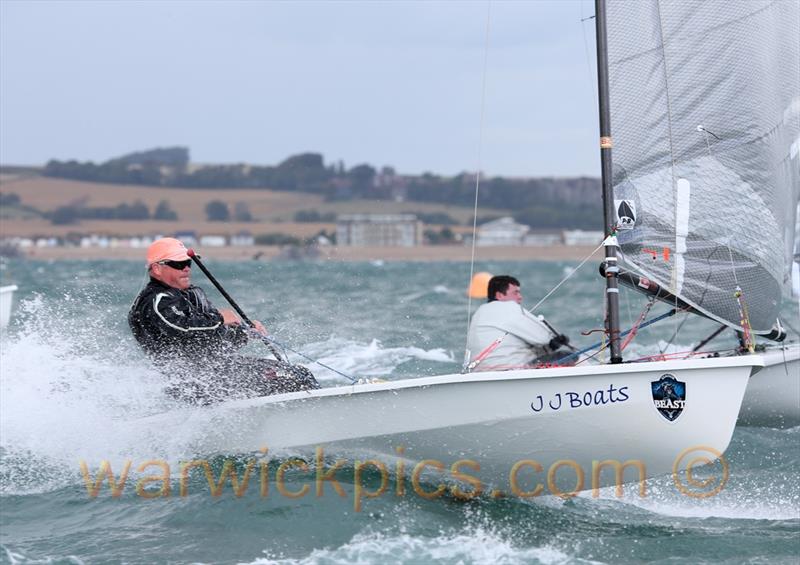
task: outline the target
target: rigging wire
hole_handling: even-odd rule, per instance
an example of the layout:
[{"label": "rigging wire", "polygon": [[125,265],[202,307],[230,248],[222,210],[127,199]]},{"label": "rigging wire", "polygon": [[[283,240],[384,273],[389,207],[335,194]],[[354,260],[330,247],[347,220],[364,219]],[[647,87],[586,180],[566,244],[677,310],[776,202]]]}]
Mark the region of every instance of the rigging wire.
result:
[{"label": "rigging wire", "polygon": [[587,256],[583,260],[576,268],[565,277],[554,287],[538,302],[534,306],[527,310],[530,315],[570,278],[593,256],[602,248],[604,247],[608,238],[607,238]]},{"label": "rigging wire", "polygon": [[608,347],[608,342],[604,342],[600,347],[594,354],[590,355],[578,360],[574,365],[577,366],[582,364],[593,359],[605,351]]},{"label": "rigging wire", "polygon": [[736,349],[723,349],[725,350],[701,351],[681,351],[670,353],[645,356],[631,362],[663,361],[677,359],[687,359],[699,356],[714,357],[730,355],[736,352]]},{"label": "rigging wire", "polygon": [[[478,145],[477,158],[476,179],[474,203],[470,268],[468,284],[470,284],[474,275],[474,271],[476,244],[477,215],[480,183],[482,164],[482,153],[484,126],[487,73],[489,46],[491,13],[491,1],[487,2],[487,8],[484,45],[484,58],[483,62],[481,96]],[[468,349],[468,340],[469,328],[471,321],[472,295],[468,292],[468,299],[466,320],[464,368],[469,361],[470,353]]]},{"label": "rigging wire", "polygon": [[[597,79],[594,72],[595,68],[592,64],[592,59],[589,44],[587,37],[586,25],[582,25],[584,49],[586,57],[587,69],[590,79],[591,89],[589,90],[593,93],[592,107],[598,107],[598,95],[597,91],[598,85]],[[581,25],[597,16],[593,15],[584,17],[584,2],[580,2],[581,10]]]},{"label": "rigging wire", "polygon": [[680,331],[683,327],[686,322],[689,318],[689,316],[684,316],[679,324],[676,317],[676,321],[673,333],[664,345],[663,347],[659,347],[659,354],[666,354],[667,351],[677,337]]},{"label": "rigging wire", "polygon": [[254,337],[278,346],[285,352],[287,350],[292,352],[302,357],[307,360],[331,371],[350,380],[354,384],[358,382],[358,379],[334,368],[297,350],[290,347],[284,343],[270,336],[264,336],[260,334],[254,334]]}]

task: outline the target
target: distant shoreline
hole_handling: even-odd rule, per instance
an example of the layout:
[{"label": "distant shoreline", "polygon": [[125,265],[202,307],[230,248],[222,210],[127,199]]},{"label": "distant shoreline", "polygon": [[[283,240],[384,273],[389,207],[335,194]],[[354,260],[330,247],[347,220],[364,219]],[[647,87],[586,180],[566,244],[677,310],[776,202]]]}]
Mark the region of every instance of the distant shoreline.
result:
[{"label": "distant shoreline", "polygon": [[[370,247],[331,247],[320,248],[320,254],[315,257],[306,257],[302,259],[349,262],[368,261],[401,261],[418,262],[441,261],[470,261],[472,248],[467,246]],[[475,261],[499,260],[508,261],[572,261],[585,259],[596,248],[589,246],[576,246],[555,245],[547,247],[519,246],[478,247],[475,251]],[[110,248],[42,247],[22,250],[24,258],[35,260],[94,260],[109,259],[144,260],[145,250],[141,248]],[[247,246],[235,247],[219,247],[195,248],[199,253],[207,258],[225,260],[281,260],[282,247],[276,246]],[[595,256],[602,256],[599,249]]]}]

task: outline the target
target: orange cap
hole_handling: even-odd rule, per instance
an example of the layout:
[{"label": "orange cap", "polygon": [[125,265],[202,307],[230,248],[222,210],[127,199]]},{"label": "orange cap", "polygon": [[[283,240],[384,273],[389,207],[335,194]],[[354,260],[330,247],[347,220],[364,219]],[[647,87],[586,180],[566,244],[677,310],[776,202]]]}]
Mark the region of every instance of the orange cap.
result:
[{"label": "orange cap", "polygon": [[154,242],[148,247],[147,254],[147,262],[148,266],[160,261],[169,260],[180,261],[189,259],[186,248],[182,242],[174,238],[160,238]]}]

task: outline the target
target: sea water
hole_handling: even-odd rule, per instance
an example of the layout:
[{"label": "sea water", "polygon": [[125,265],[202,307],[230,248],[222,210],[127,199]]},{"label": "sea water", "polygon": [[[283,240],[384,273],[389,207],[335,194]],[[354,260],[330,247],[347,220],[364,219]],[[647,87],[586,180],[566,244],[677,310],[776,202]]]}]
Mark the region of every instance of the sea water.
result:
[{"label": "sea water", "polygon": [[[297,496],[308,482],[299,468],[285,473],[281,493],[274,479],[284,459],[261,453],[206,454],[193,431],[211,415],[207,409],[178,406],[162,393],[162,377],[140,353],[127,328],[125,313],[146,278],[141,262],[12,260],[4,264],[3,282],[19,285],[11,325],[2,336],[0,356],[0,558],[3,563],[199,562],[214,563],[610,563],[622,562],[797,563],[800,546],[800,429],[737,428],[726,456],[731,475],[722,492],[707,498],[688,497],[676,489],[670,476],[647,480],[644,496],[637,485],[627,485],[620,496],[611,488],[566,499],[548,494],[531,499],[479,497],[465,501],[451,495],[429,499],[410,491],[400,496],[393,481],[381,496],[363,499],[360,509],[354,508],[354,461],[345,462],[336,476],[344,497],[328,481],[321,492]],[[209,259],[207,264],[251,318],[260,319],[280,342],[345,374],[358,378],[396,379],[458,372],[463,358],[469,308],[465,292],[471,271],[468,263],[221,262]],[[576,271],[577,262],[481,262],[475,269],[518,276],[529,308],[565,278],[569,280],[536,310],[580,347],[597,341],[603,320],[603,284],[592,263]],[[677,315],[641,331],[625,352],[626,357],[685,350],[715,329],[713,323]],[[202,472],[181,475],[180,463],[194,460],[206,461],[214,478],[229,466],[241,476],[250,465],[254,479],[238,496],[229,482],[214,495]],[[647,301],[624,291],[621,310],[624,327],[635,323]],[[318,365],[307,363],[324,387],[347,383],[345,377]],[[365,469],[359,480],[365,491],[379,492],[383,478],[377,469]],[[183,425],[157,430],[158,414],[181,410]],[[93,484],[105,461],[117,481],[117,497],[108,482]],[[193,281],[205,287],[218,307],[225,303],[198,270]],[[723,335],[706,349],[731,349],[735,342]],[[797,328],[796,305],[786,304],[787,319]],[[124,465],[131,464],[126,484],[119,486]],[[668,308],[657,304],[647,316],[651,319]],[[268,477],[266,494],[258,478],[262,468]],[[252,343],[247,354],[269,354]],[[324,427],[327,422],[311,420],[303,425]],[[167,473],[167,480],[139,481]],[[289,350],[289,359],[306,362]]]}]

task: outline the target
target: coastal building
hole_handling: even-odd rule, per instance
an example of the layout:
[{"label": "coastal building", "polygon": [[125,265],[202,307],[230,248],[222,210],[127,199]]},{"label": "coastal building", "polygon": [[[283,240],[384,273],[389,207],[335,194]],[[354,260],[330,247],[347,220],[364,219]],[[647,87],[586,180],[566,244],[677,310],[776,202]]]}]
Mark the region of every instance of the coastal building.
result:
[{"label": "coastal building", "polygon": [[230,239],[230,246],[253,246],[255,242],[254,236],[248,231],[241,231],[233,235]]},{"label": "coastal building", "polygon": [[546,247],[554,245],[559,245],[563,243],[562,235],[559,233],[546,232],[540,233],[529,232],[523,237],[523,246]]},{"label": "coastal building", "polygon": [[35,243],[34,239],[27,237],[11,236],[13,237],[4,237],[0,239],[0,248],[9,249],[14,249],[29,248],[34,247]]},{"label": "coastal building", "polygon": [[149,236],[134,237],[130,238],[130,247],[137,248],[147,248],[151,244],[152,244],[155,239],[156,238]]},{"label": "coastal building", "polygon": [[530,230],[529,226],[517,223],[512,217],[501,217],[501,218],[488,222],[482,225],[477,229],[476,240],[476,245],[481,247],[492,246],[518,246],[523,245],[524,239]]},{"label": "coastal building", "polygon": [[363,247],[368,246],[406,247],[413,247],[421,244],[423,236],[421,223],[414,214],[353,214],[339,216],[337,220],[336,235],[337,244],[341,246]]},{"label": "coastal building", "polygon": [[60,245],[60,241],[55,237],[43,237],[35,239],[35,246],[39,248],[50,247],[56,247]]},{"label": "coastal building", "polygon": [[564,230],[563,234],[564,244],[571,246],[579,246],[598,245],[604,240],[604,234],[602,231],[586,230]]},{"label": "coastal building", "polygon": [[225,236],[221,235],[205,235],[200,237],[199,245],[202,247],[225,247],[227,244],[227,240]]},{"label": "coastal building", "polygon": [[192,247],[198,245],[198,239],[197,235],[195,231],[178,231],[171,237],[173,237],[183,242],[186,247]]},{"label": "coastal building", "polygon": [[95,234],[85,236],[81,237],[79,244],[80,248],[101,247],[108,247],[108,239]]}]

